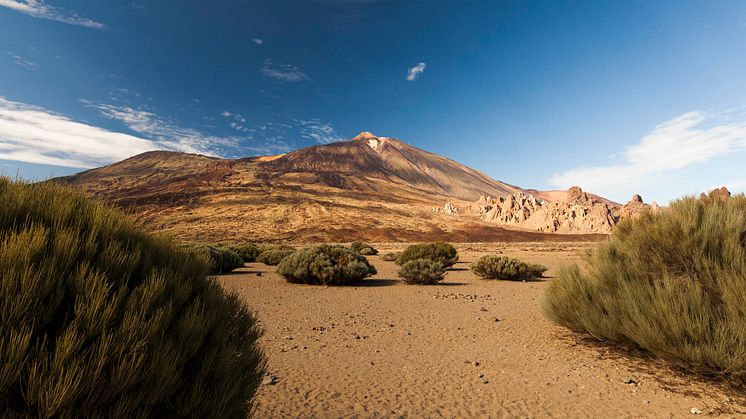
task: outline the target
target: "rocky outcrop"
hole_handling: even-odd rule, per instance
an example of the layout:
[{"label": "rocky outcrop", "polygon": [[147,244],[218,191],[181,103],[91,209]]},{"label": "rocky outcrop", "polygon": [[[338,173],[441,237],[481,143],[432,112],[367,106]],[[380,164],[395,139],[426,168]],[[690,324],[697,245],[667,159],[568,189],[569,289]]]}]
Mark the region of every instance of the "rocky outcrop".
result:
[{"label": "rocky outcrop", "polygon": [[616,220],[608,204],[595,199],[584,192],[578,186],[568,189],[567,201],[547,201],[536,198],[533,194],[521,192],[495,199],[483,196],[472,206],[472,210],[481,215],[483,219],[499,224],[544,232],[559,233],[609,233],[616,224]]},{"label": "rocky outcrop", "polygon": [[457,214],[458,211],[456,207],[450,202],[446,202],[446,204],[444,206],[443,212],[448,215],[453,215]]},{"label": "rocky outcrop", "polygon": [[704,199],[708,197],[714,199],[723,199],[727,198],[731,196],[731,192],[724,186],[720,188],[716,188],[710,191],[707,194],[703,193],[700,194],[700,199]]},{"label": "rocky outcrop", "polygon": [[628,203],[621,207],[618,212],[618,221],[629,218],[634,218],[638,217],[645,212],[650,211],[656,213],[660,211],[660,206],[655,202],[647,205],[639,194],[635,194]]}]

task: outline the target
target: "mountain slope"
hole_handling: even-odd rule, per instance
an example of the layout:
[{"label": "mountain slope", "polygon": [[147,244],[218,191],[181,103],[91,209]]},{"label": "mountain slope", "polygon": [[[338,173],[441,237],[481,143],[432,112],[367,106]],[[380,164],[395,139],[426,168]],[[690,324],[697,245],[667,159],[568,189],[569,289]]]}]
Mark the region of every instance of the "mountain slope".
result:
[{"label": "mountain slope", "polygon": [[209,241],[348,241],[356,239],[378,241],[444,240],[465,241],[561,239],[557,236],[507,230],[468,213],[456,217],[437,211],[447,202],[466,207],[483,195],[499,197],[522,192],[520,188],[500,182],[452,160],[422,150],[397,140],[362,133],[352,140],[306,148],[278,156],[266,156],[231,160],[188,154],[158,151],[145,153],[111,165],[55,180],[82,190],[89,195],[118,205],[148,227],[183,239]]}]

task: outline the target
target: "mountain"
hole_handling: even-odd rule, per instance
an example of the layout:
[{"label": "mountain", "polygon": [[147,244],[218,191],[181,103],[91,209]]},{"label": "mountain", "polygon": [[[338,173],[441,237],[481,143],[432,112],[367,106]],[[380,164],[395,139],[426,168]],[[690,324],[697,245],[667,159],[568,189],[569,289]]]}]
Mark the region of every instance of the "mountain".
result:
[{"label": "mountain", "polygon": [[[459,163],[390,138],[378,137],[365,131],[351,140],[310,147],[281,155],[254,157],[232,160],[189,154],[160,151],[144,153],[114,164],[54,180],[79,189],[91,196],[117,205],[151,229],[165,232],[182,239],[208,241],[348,241],[357,240],[384,241],[449,240],[454,241],[527,240],[555,240],[568,238],[516,229],[507,229],[468,211],[455,215],[459,208],[467,208],[482,196],[506,197],[527,191],[493,179]],[[571,239],[586,239],[591,236],[573,235]]]}]

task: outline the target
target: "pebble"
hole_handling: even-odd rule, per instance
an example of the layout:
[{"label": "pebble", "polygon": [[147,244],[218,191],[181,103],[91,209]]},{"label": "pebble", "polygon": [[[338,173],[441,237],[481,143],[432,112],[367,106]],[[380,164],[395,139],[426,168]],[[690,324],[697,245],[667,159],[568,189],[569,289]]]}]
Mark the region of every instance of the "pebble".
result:
[{"label": "pebble", "polygon": [[694,414],[697,415],[702,413],[703,412],[699,409],[695,407],[694,407],[689,410],[690,414]]}]

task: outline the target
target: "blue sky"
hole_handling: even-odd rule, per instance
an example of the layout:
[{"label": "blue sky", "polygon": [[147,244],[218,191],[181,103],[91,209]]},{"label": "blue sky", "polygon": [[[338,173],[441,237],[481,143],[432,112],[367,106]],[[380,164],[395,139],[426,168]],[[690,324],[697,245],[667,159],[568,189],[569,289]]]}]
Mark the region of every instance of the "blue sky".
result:
[{"label": "blue sky", "polygon": [[0,0],[0,172],[38,179],[104,165],[150,149],[168,149],[231,157],[279,153],[306,146],[349,138],[364,130],[393,137],[472,166],[500,180],[527,188],[552,189],[575,185],[625,203],[634,192],[660,202],[725,184],[735,191],[746,191],[746,3],[737,1],[573,2],[337,0],[271,1],[40,1]]}]

